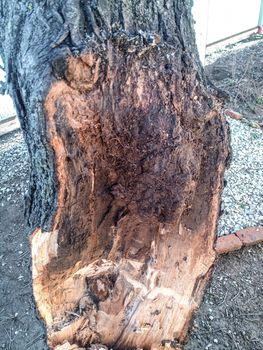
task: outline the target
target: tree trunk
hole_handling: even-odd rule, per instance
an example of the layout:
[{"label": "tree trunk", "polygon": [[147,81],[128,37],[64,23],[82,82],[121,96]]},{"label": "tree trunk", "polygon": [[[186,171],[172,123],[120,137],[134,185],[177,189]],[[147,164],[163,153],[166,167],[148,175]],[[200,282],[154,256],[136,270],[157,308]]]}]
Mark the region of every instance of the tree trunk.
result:
[{"label": "tree trunk", "polygon": [[31,238],[33,266],[33,286],[36,303],[41,316],[47,324],[49,345],[52,349],[66,341],[85,347],[96,342],[115,349],[157,349],[184,343],[190,317],[198,305],[215,259],[214,243],[225,162],[228,155],[228,130],[224,119],[219,111],[220,103],[208,89],[195,44],[190,4],[188,0],[165,0],[161,1],[141,0],[43,0],[33,1],[1,0],[1,54],[4,59],[8,86],[15,103],[31,158],[30,190],[26,202],[28,220],[34,231]]}]

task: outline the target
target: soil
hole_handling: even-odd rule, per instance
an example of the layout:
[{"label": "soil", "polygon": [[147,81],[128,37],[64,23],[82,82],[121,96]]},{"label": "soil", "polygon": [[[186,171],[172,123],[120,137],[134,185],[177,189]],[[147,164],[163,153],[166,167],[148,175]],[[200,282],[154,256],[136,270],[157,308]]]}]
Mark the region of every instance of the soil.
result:
[{"label": "soil", "polygon": [[29,237],[29,232],[24,219],[24,192],[27,185],[28,171],[28,160],[25,148],[22,139],[21,132],[14,132],[0,138],[0,221],[0,349],[11,350],[44,350],[49,348],[46,345],[45,329],[41,321],[38,319],[33,300],[31,281],[31,262],[28,235]]},{"label": "soil", "polygon": [[208,349],[213,350],[233,349],[242,350],[263,350],[263,335],[262,331],[263,317],[263,244],[252,247],[248,247],[236,252],[223,255],[218,259],[210,284],[205,293],[204,299],[194,319],[187,346],[185,346],[185,350],[204,350]]},{"label": "soil", "polygon": [[[31,285],[30,253],[28,236],[29,232],[24,219],[24,201],[23,197],[28,179],[28,161],[20,132],[14,132],[0,138],[0,148],[3,147],[5,161],[0,161],[0,277],[0,348],[8,350],[47,350],[45,329],[35,310]],[[184,350],[219,350],[223,349],[258,350],[263,350],[263,335],[262,331],[263,313],[263,246],[260,244],[253,247],[245,248],[237,252],[221,256],[217,261],[210,285],[207,289],[201,306],[194,317],[188,343]],[[231,96],[230,106],[258,121],[262,121],[262,108],[260,98],[255,101],[255,96],[262,97],[263,71],[258,60],[262,59],[263,47],[262,42],[249,49],[252,56],[250,63],[243,64],[238,61],[239,68],[244,69],[242,74],[237,70],[233,71],[229,58],[223,58],[213,64],[226,67],[227,73],[217,73],[209,65],[210,77],[214,84],[222,88],[227,88]],[[250,69],[252,73],[248,76],[249,84],[254,90],[249,92],[245,95],[235,94],[240,85],[245,86],[244,73]],[[249,57],[235,54],[235,60],[241,57]],[[230,84],[229,79],[233,79],[234,83]],[[18,144],[12,143],[15,138]],[[13,151],[18,146],[18,152]]]}]

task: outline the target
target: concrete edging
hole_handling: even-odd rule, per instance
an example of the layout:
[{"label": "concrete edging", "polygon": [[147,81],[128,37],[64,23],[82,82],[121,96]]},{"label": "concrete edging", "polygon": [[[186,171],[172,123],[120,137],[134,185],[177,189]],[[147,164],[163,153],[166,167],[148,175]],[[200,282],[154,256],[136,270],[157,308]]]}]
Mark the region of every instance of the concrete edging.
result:
[{"label": "concrete edging", "polygon": [[0,123],[0,137],[5,135],[20,128],[20,125],[18,120],[15,116],[14,118],[10,118],[6,121]]}]

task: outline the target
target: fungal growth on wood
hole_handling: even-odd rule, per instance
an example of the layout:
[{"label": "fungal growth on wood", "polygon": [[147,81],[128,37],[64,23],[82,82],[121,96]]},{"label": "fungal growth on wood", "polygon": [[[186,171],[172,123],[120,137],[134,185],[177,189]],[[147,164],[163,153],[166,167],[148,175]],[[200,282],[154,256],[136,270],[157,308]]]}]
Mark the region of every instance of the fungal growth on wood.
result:
[{"label": "fungal growth on wood", "polygon": [[49,346],[53,349],[67,342],[83,347],[98,343],[116,349],[159,349],[184,343],[191,315],[198,305],[215,259],[214,242],[225,163],[228,156],[228,130],[224,119],[220,112],[220,103],[208,89],[195,44],[189,0],[148,1],[144,0],[92,1],[36,1],[30,11],[23,2],[2,0],[2,24],[13,24],[13,29],[7,32],[8,41],[2,38],[1,48],[6,64],[9,90],[13,96],[31,156],[31,188],[26,202],[29,222],[34,231],[31,237],[33,268],[33,287],[37,307],[47,326]]}]

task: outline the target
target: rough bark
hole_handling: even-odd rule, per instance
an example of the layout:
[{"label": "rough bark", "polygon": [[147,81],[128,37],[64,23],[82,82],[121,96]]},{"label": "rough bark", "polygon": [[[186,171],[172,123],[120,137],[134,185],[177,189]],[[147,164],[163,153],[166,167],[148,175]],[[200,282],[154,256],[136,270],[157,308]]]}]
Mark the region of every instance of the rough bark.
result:
[{"label": "rough bark", "polygon": [[5,65],[9,90],[14,100],[31,157],[31,179],[30,191],[26,200],[28,220],[34,231],[31,238],[33,266],[33,286],[37,307],[47,325],[50,348],[54,348],[66,341],[85,347],[94,343],[100,343],[116,349],[157,349],[183,343],[192,313],[198,305],[215,259],[214,242],[225,163],[228,153],[228,131],[220,110],[220,103],[208,89],[196,49],[189,0],[152,1],[148,0],[111,0],[23,1],[1,0],[1,25],[5,30],[1,38],[0,48]]}]

